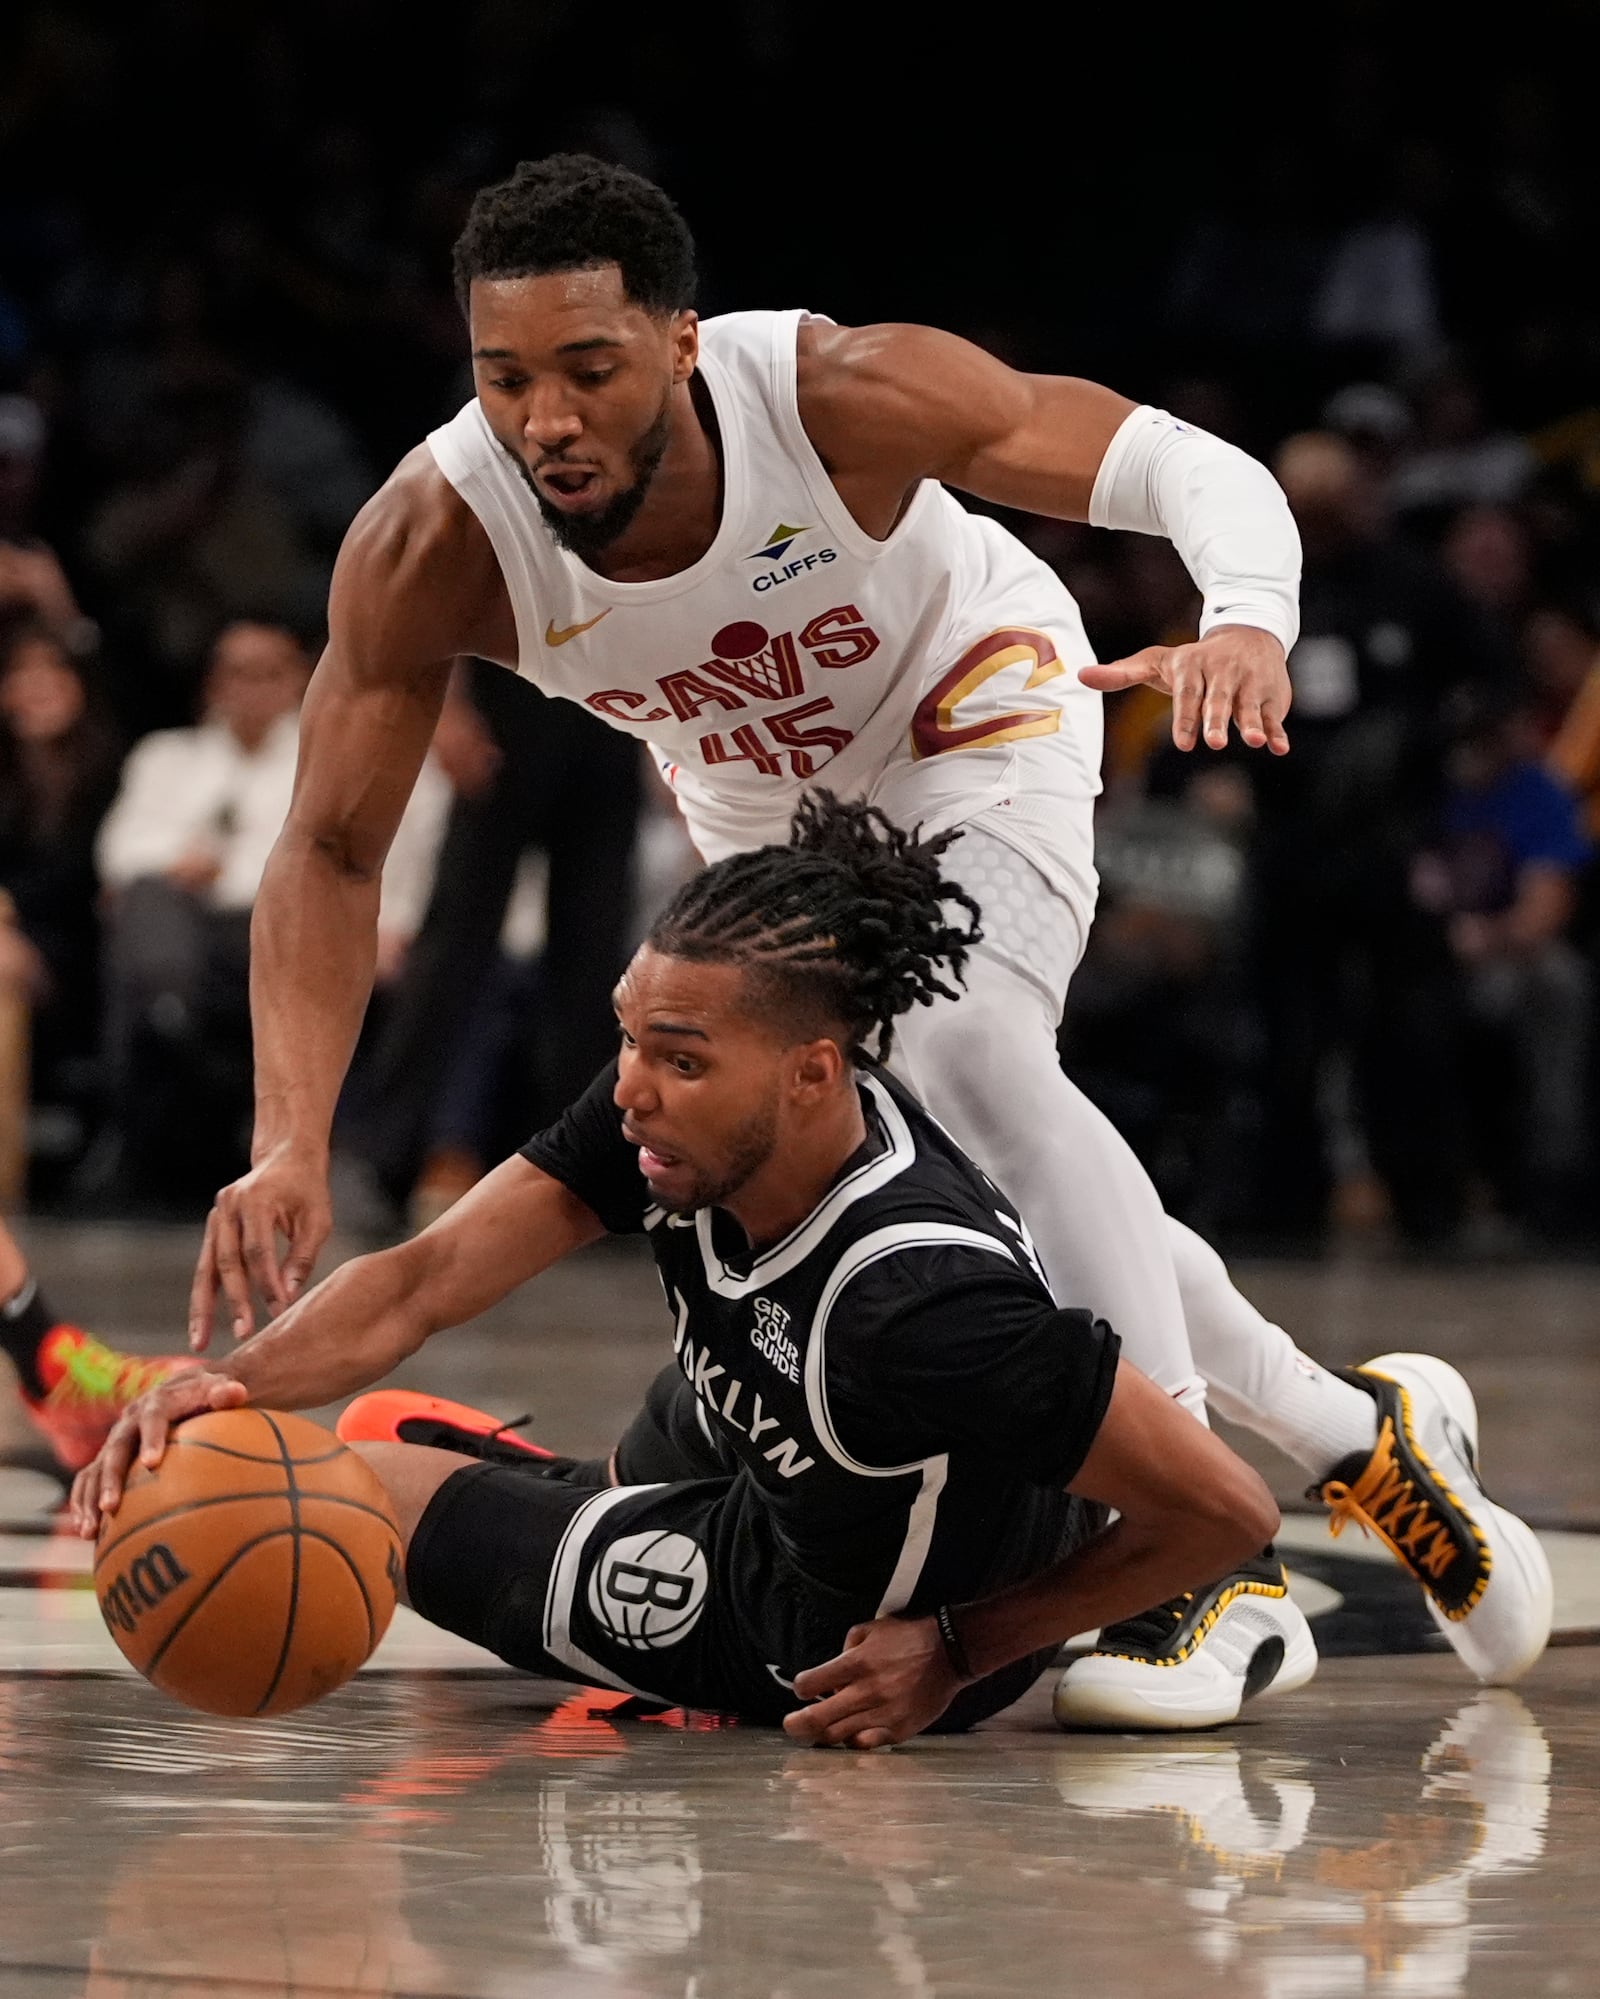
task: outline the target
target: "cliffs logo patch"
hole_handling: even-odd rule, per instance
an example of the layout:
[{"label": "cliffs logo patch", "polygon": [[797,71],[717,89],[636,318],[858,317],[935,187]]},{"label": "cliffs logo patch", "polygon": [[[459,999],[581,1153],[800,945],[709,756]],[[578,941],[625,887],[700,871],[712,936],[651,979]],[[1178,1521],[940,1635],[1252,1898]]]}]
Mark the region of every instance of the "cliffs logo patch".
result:
[{"label": "cliffs logo patch", "polygon": [[747,560],[780,561],[795,539],[810,530],[810,525],[790,525],[780,521],[771,532],[765,545],[747,556]]},{"label": "cliffs logo patch", "polygon": [[662,1649],[680,1642],[696,1624],[703,1608],[709,1584],[705,1556],[697,1543],[685,1535],[657,1530],[620,1539],[603,1550],[590,1577],[587,1603],[596,1620],[613,1640],[633,1649]]},{"label": "cliffs logo patch", "polygon": [[838,551],[831,546],[816,548],[784,561],[796,539],[813,531],[814,524],[796,525],[780,521],[775,526],[764,545],[744,558],[760,565],[749,586],[758,593],[768,591],[838,560]]}]

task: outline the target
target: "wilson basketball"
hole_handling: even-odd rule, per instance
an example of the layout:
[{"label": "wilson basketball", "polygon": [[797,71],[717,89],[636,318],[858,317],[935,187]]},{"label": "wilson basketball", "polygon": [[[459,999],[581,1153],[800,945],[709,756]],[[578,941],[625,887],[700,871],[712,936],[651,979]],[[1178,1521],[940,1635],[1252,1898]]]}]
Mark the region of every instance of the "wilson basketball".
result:
[{"label": "wilson basketball", "polygon": [[346,1681],[371,1654],[392,1619],[401,1574],[402,1544],[384,1489],[364,1462],[329,1432],[299,1416],[245,1407],[204,1414],[174,1428],[158,1469],[133,1468],[118,1511],[106,1520],[96,1550],[94,1582],[102,1614],[123,1655],[152,1683],[191,1707],[228,1716],[281,1714],[316,1700]]}]

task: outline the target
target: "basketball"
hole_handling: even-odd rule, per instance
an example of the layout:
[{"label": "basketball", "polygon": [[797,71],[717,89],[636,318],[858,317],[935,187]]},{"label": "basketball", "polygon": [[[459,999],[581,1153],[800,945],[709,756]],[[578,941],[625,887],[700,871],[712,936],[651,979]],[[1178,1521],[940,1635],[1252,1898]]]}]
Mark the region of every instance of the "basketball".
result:
[{"label": "basketball", "polygon": [[243,1407],[201,1415],[176,1427],[159,1468],[133,1467],[118,1511],[107,1518],[95,1553],[94,1584],[102,1614],[123,1655],[153,1684],[190,1707],[229,1716],[274,1716],[302,1706],[341,1686],[371,1654],[393,1618],[403,1553],[397,1524],[380,1482],[358,1456],[322,1427],[295,1415]]}]

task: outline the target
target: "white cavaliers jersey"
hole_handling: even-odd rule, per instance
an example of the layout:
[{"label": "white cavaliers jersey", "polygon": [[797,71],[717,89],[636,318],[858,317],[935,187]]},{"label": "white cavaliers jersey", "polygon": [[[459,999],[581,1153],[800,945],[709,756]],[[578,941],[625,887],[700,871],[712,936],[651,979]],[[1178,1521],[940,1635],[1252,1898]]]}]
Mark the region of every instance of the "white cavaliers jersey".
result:
[{"label": "white cavaliers jersey", "polygon": [[788,819],[804,790],[819,781],[846,798],[872,797],[898,820],[937,830],[1002,802],[1043,831],[1050,800],[1088,802],[1099,788],[1100,701],[1076,676],[1092,656],[1075,603],[1053,572],[994,521],[970,513],[936,481],[923,481],[890,537],[876,541],[851,518],[799,421],[795,338],[804,313],[746,311],[702,323],[699,370],[716,412],[725,477],[721,522],[711,548],[687,570],[651,582],[613,583],[556,544],[514,459],[496,442],[476,399],[427,439],[441,470],[484,525],[504,576],[517,623],[519,672],[548,694],[573,700],[651,746],[706,860],[787,837]]}]

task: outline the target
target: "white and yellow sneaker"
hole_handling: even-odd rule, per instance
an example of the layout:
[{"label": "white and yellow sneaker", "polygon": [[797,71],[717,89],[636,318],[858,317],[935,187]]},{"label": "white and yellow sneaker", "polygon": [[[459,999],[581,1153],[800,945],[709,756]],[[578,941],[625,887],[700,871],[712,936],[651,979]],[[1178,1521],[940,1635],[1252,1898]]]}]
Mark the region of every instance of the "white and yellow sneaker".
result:
[{"label": "white and yellow sneaker", "polygon": [[1424,1588],[1433,1619],[1476,1678],[1505,1686],[1522,1676],[1546,1649],[1553,1616],[1553,1585],[1549,1562],[1531,1527],[1487,1498],[1477,1471],[1477,1413],[1471,1390],[1457,1370],[1433,1356],[1392,1352],[1345,1372],[1344,1378],[1372,1393],[1378,1408],[1379,1434],[1371,1454],[1347,1458],[1307,1493],[1330,1507],[1333,1535],[1352,1522],[1383,1542]]},{"label": "white and yellow sneaker", "polygon": [[1054,1717],[1063,1728],[1170,1731],[1209,1728],[1235,1720],[1245,1702],[1269,1692],[1282,1693],[1304,1686],[1315,1674],[1319,1657],[1308,1622],[1290,1597],[1284,1567],[1270,1547],[1207,1588],[1189,1593],[1101,1631],[1094,1650],[1068,1666],[1058,1683],[1053,1702]]}]

